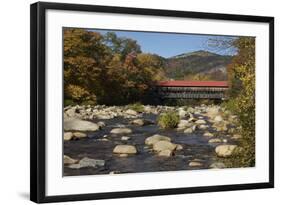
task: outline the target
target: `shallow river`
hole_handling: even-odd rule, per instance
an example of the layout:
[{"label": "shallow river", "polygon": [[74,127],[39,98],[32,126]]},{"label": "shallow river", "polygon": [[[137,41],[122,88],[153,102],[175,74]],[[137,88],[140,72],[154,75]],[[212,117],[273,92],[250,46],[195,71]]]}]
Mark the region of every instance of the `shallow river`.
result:
[{"label": "shallow river", "polygon": [[[64,154],[76,159],[80,159],[86,157],[105,160],[105,166],[101,168],[90,168],[72,169],[64,166],[64,176],[76,175],[109,174],[110,172],[121,173],[150,172],[161,171],[187,170],[198,169],[204,169],[208,168],[210,164],[217,161],[214,150],[214,145],[208,143],[209,138],[202,135],[206,130],[197,130],[191,134],[187,134],[182,131],[178,131],[174,129],[167,130],[161,129],[156,124],[141,126],[132,125],[128,122],[133,119],[117,118],[103,121],[107,124],[102,130],[87,133],[90,138],[64,142]],[[158,157],[149,147],[144,144],[145,139],[154,134],[160,134],[170,137],[173,143],[180,144],[184,147],[181,151],[176,151],[174,155],[170,157]],[[137,155],[130,155],[127,157],[120,157],[119,155],[113,154],[113,148],[119,144],[126,144],[135,145],[138,151]],[[119,135],[110,134],[111,129],[122,126],[123,125],[132,129],[133,134]],[[189,162],[193,160],[198,160],[203,163],[203,167],[190,167]],[[157,115],[149,114],[144,114],[142,118],[156,122]],[[125,142],[121,140],[121,136],[128,136],[131,138]],[[104,135],[108,135],[107,137],[108,141],[101,141]]]}]

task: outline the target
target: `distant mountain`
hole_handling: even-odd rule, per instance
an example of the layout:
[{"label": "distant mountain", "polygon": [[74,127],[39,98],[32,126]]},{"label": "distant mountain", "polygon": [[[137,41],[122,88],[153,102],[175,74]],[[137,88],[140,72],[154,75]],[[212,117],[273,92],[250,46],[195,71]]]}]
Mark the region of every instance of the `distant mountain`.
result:
[{"label": "distant mountain", "polygon": [[232,56],[225,55],[221,55],[206,51],[200,50],[197,51],[185,53],[168,58],[165,59],[165,64],[164,68],[167,77],[171,79],[188,79],[194,76],[199,74],[207,77],[212,80],[227,80],[227,74],[226,69],[227,65],[231,62]]},{"label": "distant mountain", "polygon": [[183,58],[191,56],[200,56],[204,57],[209,56],[215,56],[219,55],[208,51],[200,50],[192,52],[190,52],[181,54],[171,57],[172,58],[178,58],[176,59],[181,58]]}]

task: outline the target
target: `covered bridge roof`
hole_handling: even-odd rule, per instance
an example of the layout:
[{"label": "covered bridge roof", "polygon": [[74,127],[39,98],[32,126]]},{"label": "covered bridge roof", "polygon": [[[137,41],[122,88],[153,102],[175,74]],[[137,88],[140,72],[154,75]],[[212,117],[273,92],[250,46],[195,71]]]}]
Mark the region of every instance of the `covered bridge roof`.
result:
[{"label": "covered bridge roof", "polygon": [[161,81],[157,83],[157,86],[164,87],[228,87],[228,85],[227,81]]}]

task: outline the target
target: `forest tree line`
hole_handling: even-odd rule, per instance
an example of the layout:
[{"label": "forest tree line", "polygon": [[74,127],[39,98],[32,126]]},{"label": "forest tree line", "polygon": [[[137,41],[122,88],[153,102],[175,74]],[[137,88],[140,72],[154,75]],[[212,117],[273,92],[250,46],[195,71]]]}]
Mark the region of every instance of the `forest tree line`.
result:
[{"label": "forest tree line", "polygon": [[83,29],[66,28],[64,31],[64,94],[65,104],[76,103],[97,104],[124,104],[141,101],[145,96],[148,91],[157,81],[165,79],[163,68],[163,62],[159,56],[142,52],[140,47],[135,40],[123,37],[119,37],[113,32],[109,32],[103,35],[97,32],[90,31]]},{"label": "forest tree line", "polygon": [[142,52],[141,47],[136,40],[124,37],[119,37],[113,32],[108,32],[104,34],[94,31],[84,29],[68,28],[64,28],[64,93],[65,105],[72,104],[98,104],[117,105],[138,102],[146,103],[150,97],[150,92],[154,87],[156,82],[160,80],[168,80],[172,79],[177,80],[226,80],[227,76],[226,71],[222,72],[219,70],[211,70],[217,66],[226,66],[231,60],[232,56],[224,56],[204,51],[191,52],[188,56],[179,58],[164,58],[158,55]]}]

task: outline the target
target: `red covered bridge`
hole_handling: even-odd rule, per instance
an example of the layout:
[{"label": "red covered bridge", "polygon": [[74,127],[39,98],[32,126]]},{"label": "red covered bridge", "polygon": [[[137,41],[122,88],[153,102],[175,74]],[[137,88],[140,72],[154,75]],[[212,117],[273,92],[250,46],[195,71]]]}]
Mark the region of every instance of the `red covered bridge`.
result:
[{"label": "red covered bridge", "polygon": [[227,81],[161,81],[157,83],[157,91],[161,98],[165,98],[186,99],[221,99],[225,98],[225,92],[228,88],[228,84]]}]

